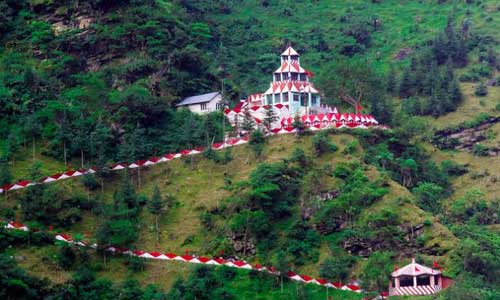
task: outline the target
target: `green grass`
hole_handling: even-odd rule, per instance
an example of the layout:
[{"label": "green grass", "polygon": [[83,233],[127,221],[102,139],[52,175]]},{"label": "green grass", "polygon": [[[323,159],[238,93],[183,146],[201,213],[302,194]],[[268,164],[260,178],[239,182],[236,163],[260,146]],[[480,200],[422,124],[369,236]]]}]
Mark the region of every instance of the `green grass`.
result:
[{"label": "green grass", "polygon": [[[187,274],[198,266],[175,261],[161,261],[145,260],[145,270],[140,272],[131,272],[126,265],[127,258],[122,256],[108,256],[105,267],[102,258],[95,255],[94,250],[89,250],[91,260],[87,264],[94,267],[99,264],[103,270],[97,272],[99,278],[107,279],[116,284],[120,284],[129,279],[138,280],[142,285],[155,284],[165,291],[169,290],[175,281],[181,278],[187,278]],[[236,277],[226,283],[226,289],[238,299],[304,299],[297,296],[305,294],[307,299],[324,299],[327,292],[326,288],[310,284],[306,285],[301,283],[285,280],[282,293],[277,277],[263,273],[257,277],[247,270],[236,270]],[[33,275],[48,279],[54,283],[64,283],[71,279],[71,271],[66,271],[59,268],[56,262],[56,254],[59,247],[50,245],[42,247],[28,247],[16,248],[15,255],[19,265]],[[342,299],[351,300],[360,299],[363,295],[339,290],[329,289],[328,294],[335,299]],[[208,267],[214,270],[226,267]],[[7,252],[14,255],[13,249]]]},{"label": "green grass", "polygon": [[[332,50],[339,45],[341,31],[346,25],[338,20],[340,16],[345,15],[349,9],[356,15],[368,20],[375,16],[381,21],[382,25],[380,29],[372,34],[372,45],[362,56],[373,63],[378,70],[387,72],[391,65],[401,66],[409,64],[409,60],[394,61],[393,57],[403,48],[408,47],[413,48],[435,38],[436,34],[442,31],[446,25],[448,16],[455,12],[457,26],[466,18],[472,21],[471,33],[499,36],[493,22],[487,21],[487,15],[497,20],[500,16],[496,0],[481,1],[481,5],[473,4],[468,5],[461,1],[447,1],[438,5],[435,0],[420,1],[402,0],[382,1],[378,5],[362,0],[351,1],[304,1],[296,2],[290,1],[281,5],[272,4],[267,7],[262,6],[260,1],[245,1],[232,6],[230,14],[214,13],[209,17],[214,26],[219,28],[222,33],[226,33],[230,44],[226,45],[233,61],[241,61],[242,65],[251,64],[264,58],[257,50],[265,49],[262,44],[270,48],[281,49],[284,39],[290,40],[293,46],[301,52],[304,67],[316,72],[321,70],[326,60],[332,59],[333,50],[320,52],[312,48],[320,35],[323,42]],[[266,77],[261,78],[244,68],[235,68],[233,76],[235,83],[242,86],[245,92],[251,93],[265,90],[270,79]],[[230,37],[235,32],[248,35],[243,44]],[[248,28],[259,37],[257,38],[248,33]],[[496,50],[500,53],[500,46],[496,45]],[[276,55],[276,53],[266,53],[266,55]]]},{"label": "green grass", "polygon": [[[160,242],[153,227],[154,219],[145,209],[141,212],[138,225],[140,237],[136,244],[136,248],[147,251],[170,251],[180,254],[186,251],[200,255],[218,255],[208,251],[207,243],[217,237],[206,231],[200,223],[199,216],[203,211],[219,207],[230,194],[224,188],[224,173],[231,177],[232,182],[247,179],[250,173],[260,161],[273,162],[289,156],[295,147],[302,147],[308,155],[312,155],[311,136],[306,136],[298,139],[292,135],[270,137],[262,158],[256,159],[251,149],[246,145],[232,148],[233,161],[226,165],[218,165],[200,155],[180,159],[141,170],[141,185],[139,189],[137,170],[131,170],[131,178],[138,188],[138,193],[150,196],[156,184],[163,194],[172,193],[179,203],[160,219]],[[395,182],[390,181],[389,194],[365,212],[369,212],[383,208],[389,208],[395,211],[404,223],[416,224],[433,217],[417,208],[411,201],[400,203],[401,198],[411,198],[409,191]],[[341,151],[355,138],[348,134],[336,134],[329,137],[339,148],[337,152],[326,154],[314,159],[317,166],[328,163],[334,166],[339,162],[354,159],[360,159],[363,151],[360,146],[353,155],[345,155]],[[426,234],[430,236],[428,242],[445,249],[450,249],[456,244],[452,234],[436,221]],[[100,218],[89,212],[84,212],[82,221],[65,230],[70,233],[95,233],[99,225]],[[296,271],[313,276],[319,276],[319,263],[330,254],[327,241],[323,241],[319,250],[320,258],[317,263],[310,263],[301,267]],[[114,190],[120,182],[120,174],[115,174],[105,182],[102,197],[102,201],[110,203]],[[78,193],[86,194],[79,179],[69,179],[54,184],[61,184]],[[0,201],[0,207],[15,207],[15,197],[24,191],[17,191],[6,201]],[[273,253],[258,253],[251,261],[261,262]],[[372,167],[366,173],[372,180],[381,176],[376,169]],[[338,183],[330,178],[325,185],[334,189]],[[275,226],[286,228],[291,221]],[[163,272],[151,266],[151,272]],[[90,196],[96,196],[99,190]],[[188,238],[193,241],[185,243]],[[115,276],[123,272],[118,272]]]}]

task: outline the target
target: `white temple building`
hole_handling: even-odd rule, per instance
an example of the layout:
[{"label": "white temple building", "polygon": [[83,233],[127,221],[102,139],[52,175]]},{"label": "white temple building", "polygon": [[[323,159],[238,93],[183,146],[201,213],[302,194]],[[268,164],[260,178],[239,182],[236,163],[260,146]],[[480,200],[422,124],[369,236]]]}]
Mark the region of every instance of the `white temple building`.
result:
[{"label": "white temple building", "polygon": [[[283,104],[288,106],[291,114],[308,114],[316,108],[320,107],[321,101],[318,90],[315,89],[313,85],[309,80],[313,74],[300,66],[300,55],[292,47],[288,47],[281,55],[280,67],[274,72],[272,81],[269,88],[264,92],[263,96],[264,104],[268,105]],[[250,97],[259,98],[258,95],[250,95]]]}]

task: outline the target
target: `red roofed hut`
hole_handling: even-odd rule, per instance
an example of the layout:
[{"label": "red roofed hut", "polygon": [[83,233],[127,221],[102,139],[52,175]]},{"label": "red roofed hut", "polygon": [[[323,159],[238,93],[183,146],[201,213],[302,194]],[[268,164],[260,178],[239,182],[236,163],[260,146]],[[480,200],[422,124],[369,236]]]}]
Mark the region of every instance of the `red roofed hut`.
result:
[{"label": "red roofed hut", "polygon": [[449,282],[449,279],[442,276],[442,272],[419,264],[413,258],[411,263],[398,270],[394,271],[391,275],[391,281],[389,287],[389,296],[420,295],[428,295],[433,294],[448,286],[445,282]]}]

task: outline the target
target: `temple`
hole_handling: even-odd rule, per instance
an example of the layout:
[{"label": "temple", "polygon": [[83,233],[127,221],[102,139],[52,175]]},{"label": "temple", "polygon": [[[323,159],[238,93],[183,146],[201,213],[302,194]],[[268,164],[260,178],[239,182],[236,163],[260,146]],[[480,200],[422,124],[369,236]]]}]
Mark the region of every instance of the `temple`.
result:
[{"label": "temple", "polygon": [[[314,74],[300,66],[300,55],[289,45],[280,57],[281,66],[274,73],[269,88],[263,93],[252,94],[242,100],[232,109],[226,108],[224,112],[230,123],[237,128],[236,132],[243,135],[248,133],[238,127],[247,119],[251,119],[255,128],[260,128],[268,134],[293,131],[294,119],[299,118],[305,127],[311,130],[318,130],[328,128],[356,128],[365,129],[372,126],[377,126],[383,128],[373,116],[359,113],[339,113],[336,107],[331,107],[322,103],[318,91],[310,80]],[[269,109],[273,109],[276,120],[265,128],[263,124]]]},{"label": "temple", "polygon": [[268,105],[283,104],[289,106],[291,114],[308,114],[312,111],[319,108],[321,104],[321,100],[318,92],[309,80],[313,74],[300,66],[300,55],[290,45],[281,55],[281,66],[273,73],[273,79],[269,87],[260,98],[259,94],[250,96],[256,98],[259,102]]},{"label": "temple", "polygon": [[420,295],[428,295],[433,294],[447,287],[451,284],[451,279],[442,276],[442,272],[416,263],[413,258],[411,263],[400,269],[395,270],[391,275],[391,281],[389,285],[389,296]]}]

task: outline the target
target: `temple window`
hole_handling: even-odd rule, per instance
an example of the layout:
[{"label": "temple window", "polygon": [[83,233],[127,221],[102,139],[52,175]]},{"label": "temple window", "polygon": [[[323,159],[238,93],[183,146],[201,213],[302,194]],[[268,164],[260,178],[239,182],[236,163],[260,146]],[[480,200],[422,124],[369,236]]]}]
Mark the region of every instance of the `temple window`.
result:
[{"label": "temple window", "polygon": [[281,79],[281,74],[280,73],[276,73],[275,75],[274,73],[275,81],[280,81]]},{"label": "temple window", "polygon": [[282,80],[285,81],[289,79],[288,74],[289,73],[283,73],[282,76]]},{"label": "temple window", "polygon": [[414,282],[413,284],[413,277],[407,276],[402,276],[400,279],[400,286],[402,287],[413,286]]},{"label": "temple window", "polygon": [[275,104],[278,103],[282,102],[280,101],[281,97],[280,99],[281,94],[274,94],[274,102]]},{"label": "temple window", "polygon": [[291,73],[291,79],[294,81],[298,80],[298,73]]},{"label": "temple window", "polygon": [[282,96],[283,102],[288,102],[289,101],[289,97],[288,93],[283,93],[283,98]]},{"label": "temple window", "polygon": [[297,102],[300,100],[300,95],[298,94],[293,94],[293,99],[296,103]]},{"label": "temple window", "polygon": [[306,81],[306,75],[304,74],[300,74],[300,81]]},{"label": "temple window", "polygon": [[292,55],[291,58],[291,60],[293,60],[297,61],[298,59],[298,55]]},{"label": "temple window", "polygon": [[430,277],[428,276],[419,276],[421,277],[417,277],[417,285],[419,286],[430,285]]},{"label": "temple window", "polygon": [[311,105],[316,105],[317,101],[317,96],[315,95],[311,95]]},{"label": "temple window", "polygon": [[267,104],[270,105],[274,104],[273,103],[272,98],[272,94],[268,94],[270,95],[266,95]]}]

